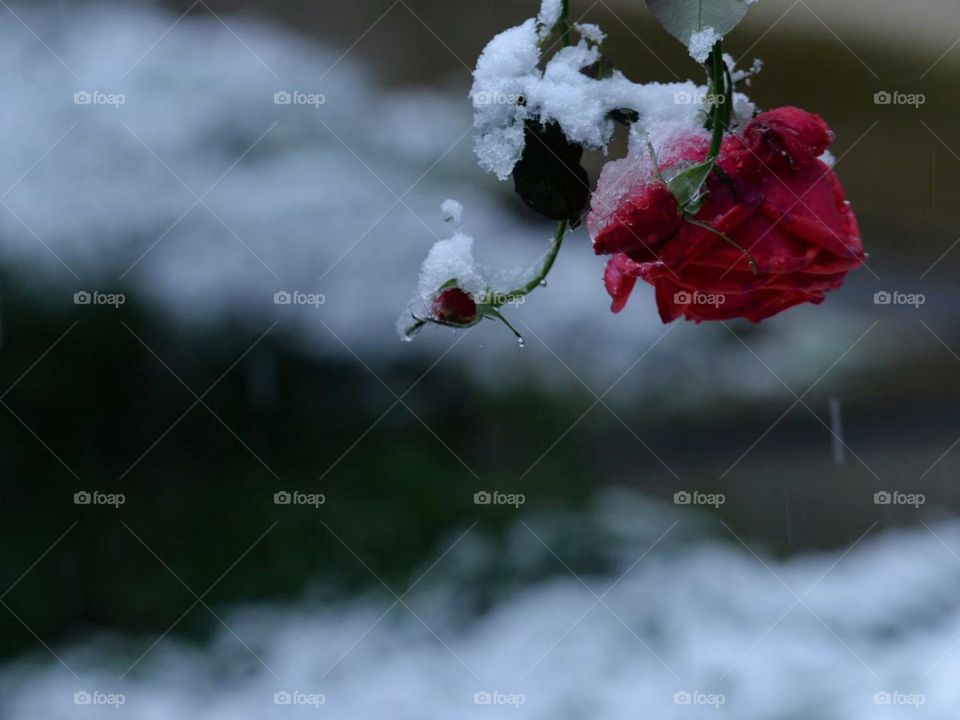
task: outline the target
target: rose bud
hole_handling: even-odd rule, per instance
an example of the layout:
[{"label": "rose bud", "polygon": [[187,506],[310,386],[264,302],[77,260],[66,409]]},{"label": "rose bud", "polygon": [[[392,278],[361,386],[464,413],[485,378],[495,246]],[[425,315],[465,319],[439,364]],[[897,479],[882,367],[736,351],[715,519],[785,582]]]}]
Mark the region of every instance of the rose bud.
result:
[{"label": "rose bud", "polygon": [[440,322],[458,325],[469,325],[477,320],[477,305],[471,296],[458,287],[453,287],[442,290],[434,299],[432,307],[433,319]]}]

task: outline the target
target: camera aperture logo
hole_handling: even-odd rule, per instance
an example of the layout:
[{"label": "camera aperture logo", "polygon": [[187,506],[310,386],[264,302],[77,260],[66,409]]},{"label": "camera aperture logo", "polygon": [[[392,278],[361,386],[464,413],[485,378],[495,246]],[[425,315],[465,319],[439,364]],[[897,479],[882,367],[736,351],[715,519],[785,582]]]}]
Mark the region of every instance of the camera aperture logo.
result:
[{"label": "camera aperture logo", "polygon": [[326,698],[324,694],[320,693],[308,693],[296,690],[288,691],[285,690],[274,693],[272,702],[276,705],[292,705],[307,706],[317,708],[326,703]]},{"label": "camera aperture logo", "polygon": [[88,491],[84,490],[74,493],[73,499],[74,505],[110,506],[116,509],[125,504],[126,501],[124,493],[105,493],[98,491]]},{"label": "camera aperture logo", "polygon": [[73,297],[73,301],[75,305],[109,306],[117,309],[126,302],[126,296],[122,293],[106,293],[98,291],[87,291],[83,290],[75,293]]},{"label": "camera aperture logo", "polygon": [[273,501],[275,505],[309,506],[317,509],[327,501],[323,493],[305,493],[297,491],[279,491],[274,494]]},{"label": "camera aperture logo", "polygon": [[898,491],[881,491],[874,494],[874,505],[881,505],[904,506],[911,506],[916,509],[925,504],[926,499],[924,494],[920,493],[906,493]]},{"label": "camera aperture logo", "polygon": [[74,104],[80,106],[108,106],[117,109],[126,103],[126,98],[124,94],[120,93],[106,93],[98,91],[84,91],[77,91],[73,97]]},{"label": "camera aperture logo", "polygon": [[299,291],[279,291],[274,294],[274,305],[304,306],[311,306],[317,309],[326,302],[325,294],[317,293],[306,293]]},{"label": "camera aperture logo", "polygon": [[508,505],[517,508],[525,504],[525,495],[521,493],[505,493],[498,491],[489,492],[484,490],[474,493],[474,505]]},{"label": "camera aperture logo", "polygon": [[874,105],[894,105],[898,106],[902,105],[911,106],[916,109],[925,104],[926,100],[925,95],[921,93],[906,93],[899,91],[878,91],[874,96]]},{"label": "camera aperture logo", "polygon": [[476,705],[488,705],[511,706],[518,710],[526,701],[526,696],[521,693],[506,693],[495,690],[491,691],[479,691],[473,694],[473,703]]},{"label": "camera aperture logo", "polygon": [[726,500],[725,495],[721,493],[705,493],[698,491],[687,491],[683,490],[674,494],[673,502],[677,505],[688,505],[711,506],[716,509],[725,504]]},{"label": "camera aperture logo", "polygon": [[925,295],[921,293],[907,293],[899,291],[879,291],[874,294],[874,305],[912,306],[916,309],[925,304],[926,300]]},{"label": "camera aperture logo", "polygon": [[674,694],[673,701],[675,705],[696,705],[711,706],[717,709],[726,703],[725,695],[718,693],[707,693],[699,691],[679,691]]},{"label": "camera aperture logo", "polygon": [[126,696],[122,693],[108,693],[97,691],[79,691],[74,693],[72,702],[76,705],[86,705],[111,706],[117,709],[126,702]]},{"label": "camera aperture logo", "polygon": [[324,94],[320,93],[307,93],[300,91],[279,91],[274,94],[273,99],[274,105],[297,106],[309,106],[317,109],[326,103],[326,98]]}]

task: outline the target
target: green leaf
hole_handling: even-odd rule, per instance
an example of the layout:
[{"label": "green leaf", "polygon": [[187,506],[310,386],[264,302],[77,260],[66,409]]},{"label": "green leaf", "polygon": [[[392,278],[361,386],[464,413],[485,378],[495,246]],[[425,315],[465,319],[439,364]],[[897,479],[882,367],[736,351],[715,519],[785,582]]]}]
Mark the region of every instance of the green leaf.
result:
[{"label": "green leaf", "polygon": [[737,25],[747,12],[750,4],[747,0],[647,0],[648,5],[665,29],[685,45],[689,44],[692,35],[711,27],[720,36],[726,35]]},{"label": "green leaf", "polygon": [[668,182],[668,187],[685,214],[693,215],[700,209],[702,197],[702,189],[710,173],[714,169],[715,161],[710,160],[704,163],[693,166],[679,173]]}]

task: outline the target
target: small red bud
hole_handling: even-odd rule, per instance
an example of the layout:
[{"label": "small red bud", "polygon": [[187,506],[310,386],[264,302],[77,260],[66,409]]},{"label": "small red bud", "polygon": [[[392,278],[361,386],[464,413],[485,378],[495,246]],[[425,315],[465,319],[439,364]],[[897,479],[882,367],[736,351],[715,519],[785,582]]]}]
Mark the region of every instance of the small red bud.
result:
[{"label": "small red bud", "polygon": [[458,287],[451,287],[440,292],[435,298],[433,304],[433,319],[443,322],[460,325],[465,325],[471,323],[476,319],[477,307],[471,296]]}]

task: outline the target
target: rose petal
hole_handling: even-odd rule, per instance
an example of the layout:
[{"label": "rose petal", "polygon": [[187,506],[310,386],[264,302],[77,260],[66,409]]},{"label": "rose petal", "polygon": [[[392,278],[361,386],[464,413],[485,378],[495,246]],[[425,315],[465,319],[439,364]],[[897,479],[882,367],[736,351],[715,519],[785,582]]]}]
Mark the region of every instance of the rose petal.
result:
[{"label": "rose petal", "polygon": [[618,313],[623,310],[637,281],[637,274],[629,274],[636,264],[623,255],[616,255],[608,261],[604,274],[604,285],[613,300],[611,307],[612,312]]}]

